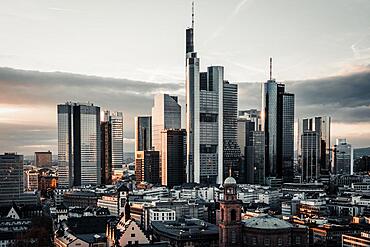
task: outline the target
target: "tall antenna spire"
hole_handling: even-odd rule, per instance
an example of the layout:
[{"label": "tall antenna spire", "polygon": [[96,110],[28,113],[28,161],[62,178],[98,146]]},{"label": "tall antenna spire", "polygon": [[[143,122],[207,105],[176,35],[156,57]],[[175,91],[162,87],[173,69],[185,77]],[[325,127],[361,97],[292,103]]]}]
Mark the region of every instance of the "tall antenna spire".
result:
[{"label": "tall antenna spire", "polygon": [[270,57],[270,80],[272,80],[272,57]]},{"label": "tall antenna spire", "polygon": [[192,28],[194,31],[194,0],[192,2]]}]

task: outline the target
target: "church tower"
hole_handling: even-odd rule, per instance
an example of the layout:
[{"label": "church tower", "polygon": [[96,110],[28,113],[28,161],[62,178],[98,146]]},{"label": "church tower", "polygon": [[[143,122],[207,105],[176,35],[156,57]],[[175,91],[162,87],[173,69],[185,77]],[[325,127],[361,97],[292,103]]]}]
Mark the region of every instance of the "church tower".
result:
[{"label": "church tower", "polygon": [[241,201],[237,199],[237,185],[236,180],[232,177],[227,177],[224,182],[224,197],[222,201],[220,201],[220,210],[219,233],[219,246],[222,247],[233,246],[238,247],[242,246],[242,240],[241,209]]}]

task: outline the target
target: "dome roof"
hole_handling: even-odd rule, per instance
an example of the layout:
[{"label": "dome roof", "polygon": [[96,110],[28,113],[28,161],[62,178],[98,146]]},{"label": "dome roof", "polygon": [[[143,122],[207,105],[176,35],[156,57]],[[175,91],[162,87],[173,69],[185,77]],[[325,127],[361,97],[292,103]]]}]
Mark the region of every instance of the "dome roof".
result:
[{"label": "dome roof", "polygon": [[261,215],[254,217],[251,218],[243,221],[244,226],[250,228],[260,229],[267,230],[288,229],[293,227],[291,224],[283,220],[270,216],[266,214],[261,214]]},{"label": "dome roof", "polygon": [[224,185],[229,184],[227,185],[233,184],[237,184],[236,180],[232,177],[230,176],[226,178],[224,182]]}]

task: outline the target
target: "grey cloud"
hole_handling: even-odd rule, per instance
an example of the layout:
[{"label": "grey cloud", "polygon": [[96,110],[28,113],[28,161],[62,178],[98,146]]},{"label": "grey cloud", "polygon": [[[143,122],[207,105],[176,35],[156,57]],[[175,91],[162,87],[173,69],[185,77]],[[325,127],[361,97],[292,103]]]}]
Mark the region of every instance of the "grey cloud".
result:
[{"label": "grey cloud", "polygon": [[[370,121],[370,67],[368,71],[361,72],[340,76],[323,78],[312,80],[296,81],[294,82],[290,81],[286,82],[286,90],[295,94],[296,100],[296,113],[297,117],[303,117],[317,115],[331,115],[336,122],[366,122]],[[240,90],[239,99],[239,108],[260,107],[261,83],[239,83]]]},{"label": "grey cloud", "polygon": [[[56,72],[47,73],[43,72],[17,70],[6,68],[0,68],[0,104],[29,105],[36,105],[51,107],[56,109],[56,104],[70,100],[75,101],[91,101],[105,109],[117,110],[125,113],[125,136],[128,140],[125,147],[127,151],[133,150],[129,140],[134,137],[133,127],[134,123],[134,116],[141,114],[150,114],[153,101],[153,94],[163,92],[179,95],[184,114],[184,84],[143,82],[124,79],[115,79]],[[324,78],[313,80],[286,82],[286,90],[296,94],[296,117],[303,117],[317,115],[331,115],[336,122],[370,122],[370,69],[366,72],[360,72],[342,76]],[[29,154],[37,149],[34,145],[44,147],[50,146],[56,150],[56,124],[46,128],[42,126],[31,126],[0,123],[0,151],[17,151]],[[261,98],[261,82],[249,83],[239,82],[239,109],[260,108]],[[51,122],[55,121],[56,115],[50,116]]]}]

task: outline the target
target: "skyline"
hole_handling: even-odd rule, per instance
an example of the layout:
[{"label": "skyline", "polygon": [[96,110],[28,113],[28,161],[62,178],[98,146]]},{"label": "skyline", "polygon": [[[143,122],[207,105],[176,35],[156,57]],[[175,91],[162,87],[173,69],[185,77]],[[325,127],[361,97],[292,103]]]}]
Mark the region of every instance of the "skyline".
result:
[{"label": "skyline", "polygon": [[[56,136],[55,108],[56,104],[68,101],[90,101],[104,109],[115,110],[124,112],[124,123],[125,151],[133,151],[133,132],[134,116],[150,113],[154,94],[159,92],[180,95],[180,103],[184,109],[184,88],[183,55],[184,27],[189,26],[191,18],[184,12],[189,10],[188,1],[183,1],[184,15],[180,15],[182,27],[166,22],[169,26],[163,29],[148,30],[139,22],[134,30],[124,30],[129,33],[137,31],[136,35],[130,37],[140,41],[139,45],[140,49],[128,49],[132,41],[124,42],[119,53],[104,52],[104,44],[109,45],[108,41],[117,42],[123,37],[118,33],[99,45],[93,42],[87,44],[96,47],[94,60],[88,59],[84,62],[86,49],[72,50],[81,45],[79,40],[72,38],[74,46],[70,46],[69,60],[53,59],[63,48],[63,44],[51,54],[50,46],[59,44],[46,40],[50,36],[59,37],[61,30],[50,30],[45,39],[36,38],[30,49],[11,46],[11,38],[5,37],[4,45],[0,49],[0,61],[3,66],[11,67],[16,69],[0,68],[0,87],[4,95],[0,103],[0,118],[1,148],[17,148],[18,152],[28,154],[41,150],[49,149],[55,152]],[[273,76],[279,82],[285,82],[291,92],[296,94],[297,106],[296,115],[301,118],[323,115],[333,116],[333,137],[346,137],[355,147],[368,146],[370,142],[370,121],[369,94],[367,85],[370,80],[370,62],[369,49],[365,45],[370,36],[363,31],[356,34],[365,23],[361,13],[353,17],[348,14],[360,6],[362,11],[370,7],[363,1],[356,1],[349,10],[344,9],[346,1],[340,1],[338,12],[345,11],[349,24],[340,31],[341,22],[334,23],[324,20],[324,26],[334,32],[344,32],[349,27],[355,33],[339,36],[350,44],[352,56],[345,59],[334,58],[326,53],[317,54],[311,49],[303,52],[313,53],[314,65],[306,61],[302,64],[293,59],[290,65],[285,60],[295,54],[298,37],[308,39],[307,43],[302,43],[302,47],[310,48],[309,43],[322,38],[311,35],[312,30],[300,31],[295,30],[297,22],[284,27],[293,29],[292,43],[281,44],[280,40],[284,39],[285,29],[280,30],[277,36],[272,31],[268,34],[275,39],[266,41],[265,49],[261,49],[258,40],[253,40],[251,46],[241,50],[238,42],[245,41],[247,33],[241,31],[236,37],[231,35],[224,41],[225,33],[239,31],[237,23],[250,24],[243,19],[245,11],[262,8],[264,1],[234,1],[225,7],[224,13],[231,14],[219,25],[213,18],[218,9],[217,2],[204,13],[207,1],[196,3],[195,44],[197,50],[202,58],[201,66],[202,70],[213,61],[225,67],[225,79],[238,83],[240,88],[239,99],[239,110],[260,107],[260,84],[268,79],[268,58],[271,54],[275,60]],[[43,12],[43,8],[39,8],[40,14],[36,20],[32,9],[25,15],[15,15],[10,10],[13,3],[8,3],[0,18],[13,20],[11,25],[19,25],[26,19],[37,22],[44,17],[51,18],[50,22],[63,20],[77,9],[67,8],[47,7],[48,11],[63,12],[55,16]],[[48,53],[52,62],[46,67],[34,60],[26,62],[28,56],[35,51],[39,51],[39,58],[43,60]],[[136,75],[127,73],[132,65],[140,69],[148,63],[162,69],[149,71],[142,70]],[[328,52],[343,56],[348,55],[344,50],[341,42],[333,42]],[[123,70],[119,75],[105,67],[122,68],[109,61],[129,62],[130,66],[122,66]],[[322,23],[314,21],[308,25],[304,17],[300,23],[302,28],[311,25],[320,29]],[[237,61],[246,57],[254,59],[253,67]],[[159,36],[172,29],[176,30],[176,34],[167,35],[168,40]],[[19,52],[23,49],[27,50],[22,57],[12,56],[9,52]],[[256,26],[270,24],[269,29],[274,29],[274,22],[260,23],[256,18]],[[96,14],[97,3],[87,6],[91,11],[91,15]],[[65,71],[75,73],[23,71],[18,69],[46,71]],[[96,66],[92,74],[82,66]],[[47,27],[40,23],[32,27],[42,30]],[[166,15],[154,21],[168,21]],[[28,35],[33,32],[17,32],[14,37],[21,34]],[[206,16],[213,25],[209,26],[202,16]],[[175,42],[171,45],[166,43],[181,39],[181,45]],[[143,39],[141,31],[147,34],[149,39]],[[231,55],[235,49],[239,49],[239,55]],[[45,50],[35,49],[39,45],[44,45]],[[272,11],[272,4],[263,10]],[[92,23],[96,28],[104,23]],[[143,63],[138,66],[135,56]],[[321,11],[313,12],[323,18]],[[135,4],[131,4],[130,8],[135,11]],[[113,79],[107,77],[126,78],[131,79]],[[313,8],[317,2],[307,5]],[[333,17],[333,13],[329,13],[326,18]],[[334,41],[327,37],[324,42]],[[40,112],[35,119],[34,111]],[[138,105],[134,102],[139,100],[143,103]],[[86,33],[82,33],[81,37],[87,38]],[[101,59],[104,54],[109,60]],[[286,1],[279,1],[282,7]],[[21,13],[24,6],[18,6]],[[67,62],[71,69],[64,66]],[[14,131],[20,127],[23,131]],[[254,39],[261,37],[255,34]],[[161,1],[159,5],[169,1]],[[11,18],[19,18],[18,22]],[[287,45],[291,48],[286,52]],[[39,142],[35,137],[42,138]],[[327,7],[324,2],[323,9]],[[113,20],[109,17],[107,22]]]}]

